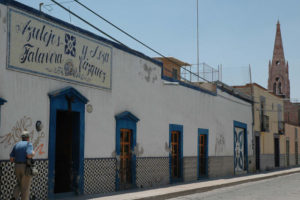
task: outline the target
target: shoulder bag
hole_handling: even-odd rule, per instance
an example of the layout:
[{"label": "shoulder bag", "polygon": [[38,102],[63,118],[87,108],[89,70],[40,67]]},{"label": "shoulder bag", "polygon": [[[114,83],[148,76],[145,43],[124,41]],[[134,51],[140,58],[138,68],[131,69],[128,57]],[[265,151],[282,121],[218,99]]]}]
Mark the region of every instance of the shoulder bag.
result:
[{"label": "shoulder bag", "polygon": [[[28,176],[34,176],[38,174],[38,171],[34,164],[34,160],[31,158],[26,158],[26,164],[25,175]],[[29,143],[28,141],[27,147],[28,147]]]}]

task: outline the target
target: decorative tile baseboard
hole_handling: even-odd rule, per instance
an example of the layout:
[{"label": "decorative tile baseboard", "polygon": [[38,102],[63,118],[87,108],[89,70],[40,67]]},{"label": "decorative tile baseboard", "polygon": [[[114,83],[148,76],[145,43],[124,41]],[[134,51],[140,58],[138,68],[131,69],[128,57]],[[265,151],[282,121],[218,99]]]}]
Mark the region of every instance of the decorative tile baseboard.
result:
[{"label": "decorative tile baseboard", "polygon": [[198,177],[197,178],[198,162],[198,157],[194,156],[189,156],[191,157],[184,157],[183,160],[183,180],[186,182],[192,181],[196,181]]},{"label": "decorative tile baseboard", "polygon": [[136,178],[136,183],[137,187],[143,188],[152,187],[163,185],[167,185],[169,182],[169,157],[139,157],[138,159],[137,157]]},{"label": "decorative tile baseboard", "polygon": [[114,158],[97,158],[95,159],[85,159],[84,166],[84,193],[87,194],[106,193],[115,191],[115,187],[116,165],[116,159]]},{"label": "decorative tile baseboard", "polygon": [[[48,161],[46,160],[36,160],[35,163],[39,173],[38,175],[33,177],[31,184],[30,194],[30,198],[33,200],[45,200],[47,199],[48,187]],[[13,190],[16,184],[16,180],[14,172],[14,164],[9,162],[10,161],[0,161],[0,199],[2,200],[10,199],[12,196]]]}]

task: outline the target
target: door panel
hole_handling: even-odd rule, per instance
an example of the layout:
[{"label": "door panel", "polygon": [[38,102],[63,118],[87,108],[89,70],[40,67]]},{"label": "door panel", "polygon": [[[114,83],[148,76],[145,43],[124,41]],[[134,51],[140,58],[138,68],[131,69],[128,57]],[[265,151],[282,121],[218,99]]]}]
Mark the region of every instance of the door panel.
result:
[{"label": "door panel", "polygon": [[297,166],[298,164],[298,142],[295,142],[295,160]]},{"label": "door panel", "polygon": [[289,150],[290,148],[289,147],[290,145],[288,144],[290,144],[288,140],[286,142],[286,152],[287,162],[287,166],[291,165],[290,164],[289,159],[289,154],[290,156]]},{"label": "door panel", "polygon": [[275,158],[275,167],[279,167],[280,165],[280,159],[279,155],[280,157],[279,153],[280,155],[279,146],[279,138],[274,138],[274,149],[275,147],[274,152],[275,156],[274,154]]},{"label": "door panel", "polygon": [[260,170],[260,138],[259,136],[255,136],[255,138],[256,144],[255,142],[256,146],[256,170]]},{"label": "door panel", "polygon": [[121,189],[124,189],[129,188],[132,183],[132,163],[131,165],[132,159],[132,155],[131,151],[132,143],[132,131],[129,129],[121,129],[120,142],[121,147],[120,148],[120,181]]},{"label": "door panel", "polygon": [[180,138],[180,132],[178,131],[172,131],[171,134],[171,164],[172,178],[173,178],[177,179],[181,177],[180,168],[180,142],[179,144]]},{"label": "door panel", "polygon": [[55,162],[55,172],[54,193],[58,193],[75,192],[78,187],[77,179],[79,168],[79,133],[78,129],[79,119],[79,113],[75,112],[67,111],[57,111],[56,133]]},{"label": "door panel", "polygon": [[203,134],[200,134],[198,139],[199,149],[199,167],[199,178],[207,176],[207,158],[208,160],[207,155],[208,157],[207,152],[208,147],[207,140],[207,135]]},{"label": "door panel", "polygon": [[246,171],[245,158],[245,129],[237,127],[235,127],[234,130],[234,146],[235,152],[234,164],[235,172],[238,173],[244,172]]}]

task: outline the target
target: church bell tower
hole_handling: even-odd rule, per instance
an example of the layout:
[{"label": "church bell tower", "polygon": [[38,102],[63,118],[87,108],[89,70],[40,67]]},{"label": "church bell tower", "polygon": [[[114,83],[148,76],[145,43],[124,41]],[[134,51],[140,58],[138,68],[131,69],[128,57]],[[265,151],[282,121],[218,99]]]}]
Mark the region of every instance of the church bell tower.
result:
[{"label": "church bell tower", "polygon": [[269,61],[269,73],[268,86],[268,90],[273,91],[273,93],[279,96],[281,96],[285,98],[290,98],[290,84],[288,72],[288,62],[285,60],[283,47],[281,34],[280,25],[279,20],[277,23],[275,41],[272,61]]}]

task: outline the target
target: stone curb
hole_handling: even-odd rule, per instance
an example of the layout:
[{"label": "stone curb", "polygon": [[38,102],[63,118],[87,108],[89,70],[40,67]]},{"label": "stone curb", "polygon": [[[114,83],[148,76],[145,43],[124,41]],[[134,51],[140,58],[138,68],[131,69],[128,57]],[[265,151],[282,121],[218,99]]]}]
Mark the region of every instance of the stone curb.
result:
[{"label": "stone curb", "polygon": [[193,189],[182,191],[173,191],[175,192],[160,195],[148,197],[138,198],[134,198],[134,200],[153,200],[151,199],[159,200],[163,200],[171,198],[193,194],[198,193],[205,192],[220,188],[233,186],[245,183],[253,182],[268,179],[283,176],[292,174],[300,172],[300,169],[296,170],[298,171],[285,172],[277,174],[266,176],[254,178],[247,179],[245,180],[237,181],[229,183],[219,184],[220,185],[209,186]]},{"label": "stone curb", "polygon": [[250,174],[246,176],[223,178],[213,180],[209,180],[201,182],[187,183],[183,183],[179,185],[170,185],[167,187],[158,188],[139,191],[140,190],[124,192],[119,194],[113,193],[102,196],[91,195],[72,198],[72,200],[76,199],[77,200],[85,200],[89,199],[100,200],[154,200],[161,200],[198,193],[205,192],[220,188],[233,186],[245,183],[253,182],[273,178],[293,174],[300,173],[300,167],[297,167],[289,169],[283,169],[279,171],[268,172],[259,174]]}]

